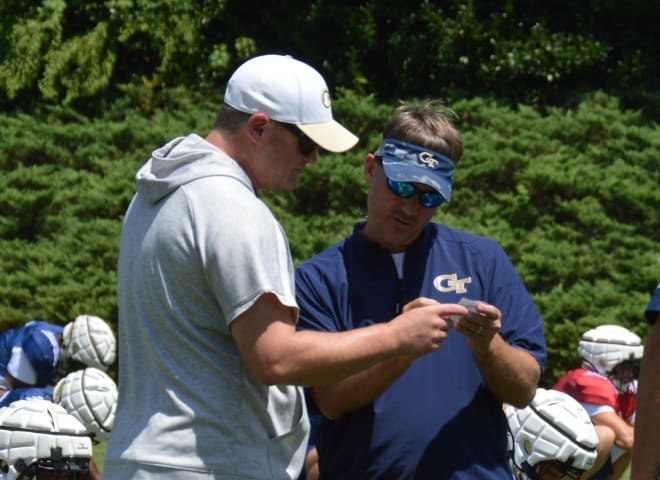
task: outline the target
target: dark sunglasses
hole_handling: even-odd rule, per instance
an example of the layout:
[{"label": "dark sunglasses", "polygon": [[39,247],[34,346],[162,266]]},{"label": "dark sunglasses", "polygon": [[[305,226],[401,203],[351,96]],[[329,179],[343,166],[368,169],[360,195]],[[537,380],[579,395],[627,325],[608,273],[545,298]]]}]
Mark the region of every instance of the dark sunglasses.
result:
[{"label": "dark sunglasses", "polygon": [[418,200],[421,205],[426,208],[435,208],[442,204],[444,200],[440,193],[433,191],[422,191],[409,182],[399,182],[392,180],[388,176],[387,180],[387,184],[390,190],[396,195],[401,198],[410,198],[416,195],[418,196]]},{"label": "dark sunglasses", "polygon": [[306,156],[312,154],[317,148],[317,144],[312,140],[303,132],[296,125],[282,122],[276,122],[283,127],[291,133],[297,138],[298,142],[298,147],[301,154]]}]

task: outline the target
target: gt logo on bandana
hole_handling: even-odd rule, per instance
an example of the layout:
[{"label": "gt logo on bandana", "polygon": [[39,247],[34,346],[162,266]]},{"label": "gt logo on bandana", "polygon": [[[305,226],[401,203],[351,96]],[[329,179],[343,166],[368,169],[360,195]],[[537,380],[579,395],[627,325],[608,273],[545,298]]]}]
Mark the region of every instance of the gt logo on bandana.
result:
[{"label": "gt logo on bandana", "polygon": [[418,156],[418,158],[420,162],[428,167],[434,169],[438,167],[439,161],[433,157],[433,154],[428,152],[421,152]]},{"label": "gt logo on bandana", "polygon": [[467,288],[466,290],[465,285],[471,283],[471,277],[466,277],[462,279],[458,279],[457,274],[446,274],[437,276],[434,280],[433,284],[436,289],[441,292],[451,292],[453,291],[460,294],[467,293]]}]

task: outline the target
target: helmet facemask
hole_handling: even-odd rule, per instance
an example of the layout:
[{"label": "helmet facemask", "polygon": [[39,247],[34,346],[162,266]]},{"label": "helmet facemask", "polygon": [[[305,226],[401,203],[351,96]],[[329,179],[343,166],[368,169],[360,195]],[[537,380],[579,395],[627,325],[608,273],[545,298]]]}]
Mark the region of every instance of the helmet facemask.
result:
[{"label": "helmet facemask", "polygon": [[536,466],[536,471],[538,475],[537,479],[541,480],[547,478],[567,480],[579,480],[586,471],[572,466],[574,459],[570,457],[565,463],[558,460],[543,462]]},{"label": "helmet facemask", "polygon": [[563,462],[559,460],[549,460],[540,462],[533,466],[525,461],[519,465],[515,463],[515,457],[513,457],[514,474],[517,480],[543,480],[548,478],[566,480],[579,480],[585,471],[573,466],[575,460],[572,456]]},{"label": "helmet facemask", "polygon": [[90,480],[89,462],[89,458],[63,458],[61,447],[51,448],[51,457],[47,459],[39,459],[28,466],[23,459],[19,459],[15,464],[15,468],[18,473],[16,480],[30,480],[34,479],[39,480]]},{"label": "helmet facemask", "polygon": [[618,364],[607,374],[608,378],[614,385],[619,393],[626,393],[629,389],[632,383],[638,378],[640,365],[640,360],[629,360]]}]

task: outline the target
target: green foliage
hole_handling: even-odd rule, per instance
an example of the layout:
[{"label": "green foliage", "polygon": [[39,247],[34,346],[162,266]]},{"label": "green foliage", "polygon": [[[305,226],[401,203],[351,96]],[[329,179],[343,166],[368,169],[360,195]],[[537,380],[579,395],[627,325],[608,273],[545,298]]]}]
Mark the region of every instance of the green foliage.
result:
[{"label": "green foliage", "polygon": [[599,42],[581,35],[551,33],[545,26],[536,23],[527,31],[518,31],[515,38],[508,38],[503,35],[499,35],[500,40],[493,40],[493,52],[488,63],[479,64],[479,68],[484,77],[489,77],[499,83],[508,83],[511,79],[524,78],[530,78],[540,82],[551,83],[557,81],[564,76],[571,77],[582,69],[606,61],[608,50]]},{"label": "green foliage", "polygon": [[179,92],[171,91],[172,98],[159,99],[157,104],[173,110],[159,110],[149,117],[127,97],[130,108],[121,103],[106,111],[103,119],[89,120],[67,107],[46,108],[38,117],[0,115],[0,132],[4,141],[0,145],[0,223],[0,271],[4,272],[0,285],[0,324],[4,329],[37,318],[63,324],[82,313],[91,313],[116,323],[116,266],[122,217],[134,192],[135,173],[153,149],[172,137],[200,128],[203,133],[210,128],[219,100],[213,105],[201,104],[194,95],[182,97]]},{"label": "green foliage", "polygon": [[[516,16],[516,9],[511,5],[480,12],[476,1],[466,0],[438,6],[430,2],[419,2],[415,5],[401,4],[384,10],[377,1],[370,4],[377,18],[375,29],[380,29],[380,42],[374,42],[374,50],[387,46],[383,53],[372,52],[382,58],[387,71],[379,71],[375,82],[380,82],[383,76],[410,96],[431,95],[451,99],[456,98],[460,91],[470,90],[472,96],[494,92],[500,97],[527,102],[547,101],[564,77],[574,82],[577,74],[599,67],[607,59],[607,47],[586,35],[551,31],[542,23],[543,19],[529,22]],[[370,66],[364,65],[363,69],[370,71]]]},{"label": "green foliage", "polygon": [[90,31],[82,35],[67,39],[58,50],[51,51],[47,56],[48,62],[43,77],[39,83],[41,92],[46,99],[60,99],[67,104],[80,97],[90,97],[107,87],[111,79],[116,60],[116,53],[111,50],[112,39],[109,33],[109,25],[105,22],[101,22]]},{"label": "green foliage", "polygon": [[[187,83],[206,84],[219,71],[225,79],[231,59],[222,53],[227,51],[225,43],[209,43],[208,26],[221,18],[224,2],[203,2],[202,7],[196,2],[184,2],[177,0],[124,0],[101,3],[78,2],[73,0],[47,0],[40,7],[6,12],[14,23],[8,22],[0,32],[0,40],[7,42],[0,49],[0,86],[9,100],[18,100],[18,95],[36,91],[43,99],[70,104],[105,93],[113,96],[114,87],[121,84],[147,84],[157,87],[165,85],[172,87]],[[234,43],[240,55],[254,55],[253,40],[238,38]]]},{"label": "green foliage", "polygon": [[189,0],[116,0],[98,3],[81,0],[53,0],[26,2],[6,0],[0,4],[0,106],[30,109],[41,101],[71,104],[92,114],[100,102],[113,102],[126,85],[148,87],[154,96],[159,89],[181,86],[207,92],[221,89],[235,65],[257,53],[290,53],[311,63],[322,71],[333,89],[346,88],[362,96],[372,94],[388,103],[402,98],[433,97],[452,102],[463,97],[495,97],[510,104],[576,106],[587,92],[600,89],[655,118],[660,110],[657,93],[660,80],[660,52],[657,46],[655,18],[660,14],[660,3],[632,0],[631,6],[605,0],[593,0],[577,4],[562,0],[545,5],[521,0],[492,1],[484,0],[381,2],[366,0],[351,3],[295,0],[260,4],[257,18],[252,3],[231,1],[197,2]]},{"label": "green foliage", "polygon": [[[435,220],[497,240],[510,255],[544,317],[550,357],[543,382],[548,385],[562,372],[578,364],[576,346],[581,333],[595,324],[610,322],[626,325],[644,337],[648,329],[641,316],[660,269],[659,239],[660,128],[646,123],[639,112],[622,109],[615,98],[596,93],[572,110],[548,109],[544,112],[522,105],[514,108],[480,97],[452,104],[465,145],[465,153],[457,167],[453,202],[439,210]],[[34,318],[64,323],[80,313],[93,313],[116,323],[116,265],[120,229],[124,212],[134,192],[134,175],[151,151],[172,138],[193,131],[205,135],[211,127],[221,100],[179,89],[126,86],[121,99],[90,118],[67,106],[41,108],[36,115],[0,114],[0,252],[0,320],[4,329]],[[333,105],[335,116],[361,136],[357,147],[343,155],[325,153],[301,175],[298,188],[290,193],[263,196],[287,232],[296,264],[350,234],[353,224],[364,219],[366,194],[363,172],[364,156],[377,147],[382,127],[396,105],[341,89]]]},{"label": "green foliage", "polygon": [[13,99],[21,90],[33,88],[40,77],[49,49],[60,44],[62,33],[61,23],[65,7],[64,0],[51,0],[35,10],[28,9],[28,16],[15,18],[16,24],[5,26],[9,31],[7,35],[7,43],[12,46],[4,53],[2,66],[0,70],[0,85],[4,87],[9,98]]}]

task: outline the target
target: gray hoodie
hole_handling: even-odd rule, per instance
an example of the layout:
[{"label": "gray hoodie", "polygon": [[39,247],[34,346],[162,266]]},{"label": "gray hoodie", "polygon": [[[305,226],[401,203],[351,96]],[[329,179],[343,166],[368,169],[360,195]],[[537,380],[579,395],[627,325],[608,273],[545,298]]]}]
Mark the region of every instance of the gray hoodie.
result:
[{"label": "gray hoodie", "polygon": [[119,320],[119,394],[118,409],[106,457],[104,479],[118,478],[138,465],[169,467],[166,478],[195,478],[193,471],[215,478],[296,479],[303,463],[309,426],[302,389],[294,386],[264,386],[253,379],[244,365],[229,330],[229,325],[264,293],[274,293],[283,305],[296,309],[292,262],[285,233],[268,208],[256,195],[248,174],[231,158],[196,134],[174,140],[157,150],[137,174],[137,192],[127,211],[122,231],[118,272]]}]

